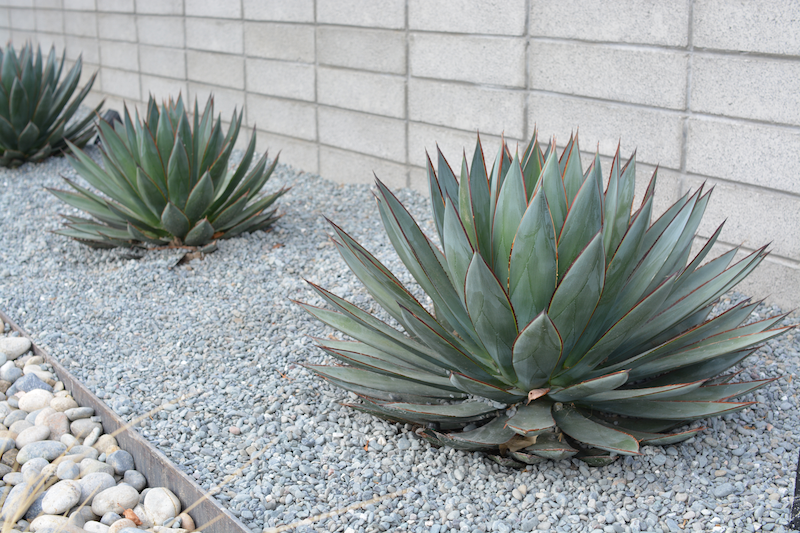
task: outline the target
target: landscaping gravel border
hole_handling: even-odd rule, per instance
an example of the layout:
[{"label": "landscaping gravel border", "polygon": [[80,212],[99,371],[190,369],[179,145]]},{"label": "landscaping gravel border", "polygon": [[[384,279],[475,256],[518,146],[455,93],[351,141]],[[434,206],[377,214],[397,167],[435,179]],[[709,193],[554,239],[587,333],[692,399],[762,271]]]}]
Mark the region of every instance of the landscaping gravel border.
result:
[{"label": "landscaping gravel border", "polygon": [[[266,187],[272,191],[285,184],[294,188],[277,203],[285,215],[272,230],[220,242],[217,253],[172,269],[180,255],[174,250],[151,251],[134,260],[125,251],[96,251],[49,232],[60,226],[59,214],[72,212],[42,187],[61,187],[59,174],[74,175],[64,158],[52,158],[43,163],[0,172],[0,307],[125,420],[186,395],[185,403],[167,408],[140,426],[141,433],[207,490],[241,467],[243,472],[216,497],[254,532],[294,522],[407,489],[405,493],[300,527],[295,531],[412,531],[416,532],[531,531],[613,533],[652,531],[787,531],[800,426],[797,402],[800,341],[794,331],[768,343],[744,363],[743,379],[781,378],[750,396],[759,403],[739,413],[707,421],[708,428],[697,437],[677,446],[643,448],[643,456],[622,458],[608,467],[592,469],[576,461],[549,462],[520,471],[503,469],[476,454],[432,448],[405,428],[339,406],[348,395],[308,373],[301,365],[326,360],[309,337],[335,334],[303,313],[290,299],[320,303],[302,281],[305,277],[371,311],[378,310],[330,245],[324,214],[346,229],[404,281],[410,280],[385,237],[368,185],[342,185],[281,165]],[[430,234],[434,232],[426,198],[406,189],[398,195]],[[777,307],[761,305],[756,312],[761,318],[781,313]],[[742,296],[731,294],[720,304],[727,307]],[[351,169],[366,176],[371,169]]]}]

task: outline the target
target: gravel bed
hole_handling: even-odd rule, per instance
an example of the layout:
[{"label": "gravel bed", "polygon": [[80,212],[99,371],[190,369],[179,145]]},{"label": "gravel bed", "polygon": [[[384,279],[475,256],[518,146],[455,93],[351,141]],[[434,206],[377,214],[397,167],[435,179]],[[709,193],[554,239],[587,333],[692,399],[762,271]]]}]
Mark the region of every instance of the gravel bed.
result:
[{"label": "gravel bed", "polygon": [[[289,300],[320,302],[302,281],[304,277],[370,310],[378,311],[332,247],[323,215],[332,218],[396,272],[404,272],[383,231],[368,185],[341,185],[280,165],[267,188],[294,187],[279,203],[284,216],[274,229],[220,242],[217,253],[171,269],[180,255],[170,250],[149,252],[139,259],[128,259],[121,251],[96,251],[49,232],[60,226],[59,214],[71,211],[42,187],[61,186],[59,175],[74,174],[63,158],[52,158],[43,163],[0,172],[0,307],[109,405],[128,421],[159,405],[180,399],[140,425],[141,433],[208,490],[241,468],[241,473],[215,496],[256,533],[407,489],[405,493],[299,527],[295,531],[412,531],[416,532],[533,531],[612,533],[654,531],[788,531],[800,430],[800,411],[797,406],[798,338],[794,331],[766,345],[746,362],[745,379],[781,378],[750,396],[760,403],[739,413],[711,420],[701,435],[677,446],[643,448],[643,456],[622,458],[608,467],[591,469],[577,461],[548,462],[519,471],[499,468],[480,455],[431,447],[404,428],[339,406],[348,395],[313,376],[300,365],[326,360],[309,337],[334,334],[308,316]],[[399,197],[429,232],[433,233],[427,200],[414,191],[400,191]],[[775,306],[760,306],[756,313],[763,318],[781,313]],[[728,306],[743,296],[731,294],[719,305]]]}]

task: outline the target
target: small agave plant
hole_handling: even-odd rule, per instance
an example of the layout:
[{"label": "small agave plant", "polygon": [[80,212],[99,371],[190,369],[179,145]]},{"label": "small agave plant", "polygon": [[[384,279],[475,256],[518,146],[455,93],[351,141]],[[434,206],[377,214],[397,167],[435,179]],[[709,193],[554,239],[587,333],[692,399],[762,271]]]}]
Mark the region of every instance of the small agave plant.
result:
[{"label": "small agave plant", "polygon": [[403,263],[433,303],[424,307],[385,266],[335,224],[337,250],[371,295],[401,327],[401,331],[318,286],[312,287],[333,309],[300,304],[307,312],[355,340],[318,339],[319,346],[344,365],[309,365],[314,372],[362,398],[352,407],[390,420],[416,425],[416,434],[437,445],[488,453],[501,464],[516,466],[575,456],[591,465],[605,465],[619,455],[638,455],[641,445],[675,443],[695,435],[702,427],[669,432],[693,420],[734,412],[754,403],[729,401],[771,381],[732,382],[735,373],[719,375],[751,354],[756,346],[788,329],[774,328],[782,316],[744,325],[757,303],[743,302],[714,318],[708,318],[717,299],[749,274],[767,255],[763,248],[732,264],[736,248],[701,266],[720,233],[721,226],[691,261],[690,250],[710,194],[701,189],[684,196],[652,223],[655,173],[638,209],[634,205],[635,158],[622,165],[616,153],[605,190],[598,155],[586,172],[582,171],[577,138],[571,138],[559,158],[553,141],[543,153],[535,135],[522,156],[512,156],[505,143],[488,173],[479,139],[470,167],[464,157],[459,179],[439,151],[437,172],[427,160],[434,220],[441,248],[437,247],[385,185],[377,180],[377,201],[384,228]]},{"label": "small agave plant", "polygon": [[[61,83],[59,83],[65,60],[64,54],[59,62],[52,47],[45,62],[39,46],[35,52],[31,43],[26,43],[18,55],[10,43],[5,50],[0,50],[0,166],[15,168],[27,161],[37,162],[67,149],[67,140],[82,148],[94,135],[95,131],[91,124],[94,114],[89,112],[81,120],[71,120],[90,90],[96,77],[96,72],[73,100],[69,102],[79,83],[82,67],[82,59],[78,59]],[[96,113],[103,106],[102,101],[95,110]]]},{"label": "small agave plant", "polygon": [[65,178],[75,192],[50,189],[53,194],[68,204],[89,213],[95,220],[66,215],[66,227],[55,232],[97,248],[130,247],[141,244],[203,246],[218,238],[222,239],[266,228],[279,218],[272,204],[286,192],[285,188],[268,195],[259,195],[277,164],[277,157],[269,166],[266,152],[251,169],[256,143],[255,129],[239,166],[229,171],[228,162],[240,130],[242,113],[233,112],[230,129],[224,135],[219,115],[214,122],[213,100],[210,96],[202,115],[195,101],[193,119],[189,119],[181,97],[159,107],[151,96],[144,123],[137,114],[134,122],[126,107],[124,122],[115,122],[113,126],[103,120],[98,121],[103,167],[99,166],[85,153],[75,147],[70,162],[80,176],[110,199],[105,198]]}]

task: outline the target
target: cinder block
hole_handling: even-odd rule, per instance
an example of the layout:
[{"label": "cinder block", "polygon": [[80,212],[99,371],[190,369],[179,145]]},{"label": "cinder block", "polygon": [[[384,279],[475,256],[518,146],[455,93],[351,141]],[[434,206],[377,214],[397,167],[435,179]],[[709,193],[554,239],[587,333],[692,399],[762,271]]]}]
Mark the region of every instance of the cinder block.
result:
[{"label": "cinder block", "polygon": [[570,134],[579,128],[582,149],[598,148],[602,155],[613,156],[621,142],[621,153],[627,154],[637,149],[637,161],[679,170],[681,161],[681,148],[683,137],[682,119],[680,114],[653,109],[647,109],[549,94],[531,93],[528,102],[529,116],[527,129],[531,133],[535,125],[544,139],[556,134],[557,139],[568,139]]},{"label": "cinder block", "polygon": [[270,159],[278,156],[280,164],[288,164],[299,170],[311,173],[318,173],[318,146],[314,143],[258,130],[256,140],[256,151],[262,155],[266,150]]},{"label": "cinder block", "polygon": [[272,59],[280,59],[292,61],[314,62],[314,30],[312,26],[292,24],[282,24],[255,22],[245,22],[244,27],[244,38],[246,55],[253,57]]},{"label": "cinder block", "polygon": [[800,198],[730,182],[723,182],[693,177],[687,177],[685,184],[690,190],[695,190],[706,180],[706,187],[714,186],[714,190],[697,234],[707,239],[724,220],[725,225],[720,237],[723,242],[736,245],[741,244],[750,249],[756,249],[771,242],[770,249],[776,255],[796,261],[800,260],[800,232],[786,229],[800,227]]},{"label": "cinder block", "polygon": [[800,194],[800,182],[797,178],[797,166],[795,162],[800,161],[800,133],[788,129],[733,121],[708,119],[695,117],[689,119],[686,160],[686,170],[692,173]]},{"label": "cinder block", "polygon": [[[408,134],[409,152],[409,163],[420,168],[426,168],[428,155],[436,169],[438,165],[437,146],[439,147],[456,176],[460,176],[463,155],[466,153],[467,165],[471,167],[473,154],[477,143],[478,136],[476,131],[465,131],[414,122],[410,122]],[[492,162],[496,156],[501,145],[501,138],[481,133],[480,138],[486,163],[490,170]],[[520,141],[505,139],[510,149],[514,154],[518,144],[521,145],[520,151],[524,150],[525,145]]]},{"label": "cinder block", "polygon": [[796,1],[789,0],[758,3],[757,8],[747,2],[724,0],[695,0],[693,4],[693,43],[696,48],[704,48],[782,54],[795,56],[800,55],[800,18],[797,14],[800,8]]},{"label": "cinder block", "polygon": [[242,18],[241,2],[221,2],[217,0],[186,0],[185,7],[185,15],[192,17],[230,18],[237,19]]},{"label": "cinder block", "polygon": [[512,38],[416,33],[411,36],[409,48],[410,71],[413,76],[442,79],[467,81],[475,83],[519,87],[525,87],[525,60],[526,44],[524,38]]},{"label": "cinder block", "polygon": [[[12,40],[11,31],[8,29],[4,28],[0,28],[0,42],[8,42]],[[23,41],[20,42],[24,42],[24,39]]]},{"label": "cinder block", "polygon": [[[217,115],[221,115],[223,122],[230,123],[234,110],[238,113],[242,111],[245,100],[245,92],[208,86],[189,82],[188,86],[189,96],[185,101],[193,110],[195,99],[198,103],[199,109],[202,112],[210,94],[214,96],[215,120]],[[243,128],[247,123],[246,114],[244,114],[242,123]]]},{"label": "cinder block", "polygon": [[126,99],[141,100],[140,85],[139,74],[110,68],[103,68],[100,74],[102,81],[103,91]]},{"label": "cinder block", "polygon": [[320,107],[318,111],[319,133],[319,139],[320,143],[403,163],[406,161],[406,129],[405,122],[397,119],[380,117],[356,112],[325,107]]},{"label": "cinder block", "polygon": [[405,0],[317,0],[316,4],[317,10],[317,22],[321,24],[331,24],[377,28],[402,29],[405,25]]},{"label": "cinder block", "polygon": [[63,11],[53,10],[38,9],[36,12],[36,24],[37,32],[56,33],[63,33]]},{"label": "cinder block", "polygon": [[313,104],[267,97],[253,94],[247,94],[247,110],[248,123],[250,127],[257,126],[259,130],[314,141],[317,135],[315,106]]},{"label": "cinder block", "polygon": [[243,50],[243,26],[241,21],[234,21],[192,18],[186,18],[186,42],[187,48],[235,54],[241,54]]},{"label": "cinder block", "polygon": [[319,67],[317,83],[317,101],[323,104],[397,118],[404,118],[406,94],[404,77],[367,72]]},{"label": "cinder block", "polygon": [[6,0],[2,3],[9,7],[26,8],[30,8],[34,6],[33,0]]},{"label": "cinder block", "polygon": [[[102,85],[99,73],[99,64],[83,63],[78,85],[82,89],[90,80],[95,73],[98,73],[92,88],[92,91],[99,91]],[[63,73],[67,73],[74,67],[75,63],[74,61],[66,60],[64,66]]]},{"label": "cinder block", "polygon": [[616,47],[586,43],[560,43],[532,41],[530,51],[530,65],[529,72],[531,88],[567,94],[587,96],[617,101],[629,102],[674,109],[684,109],[686,102],[686,84],[688,57],[685,53],[672,51],[620,49]]},{"label": "cinder block", "polygon": [[409,83],[408,98],[409,119],[422,122],[470,131],[475,130],[490,134],[499,135],[503,134],[512,138],[521,138],[523,133],[525,106],[524,93],[519,91],[485,88],[452,83],[423,80],[412,78]]},{"label": "cinder block", "polygon": [[13,8],[9,10],[10,25],[16,30],[31,31],[35,31],[36,27],[36,18],[33,10],[27,9],[15,9]]},{"label": "cinder block", "polygon": [[105,68],[107,67],[131,71],[139,71],[138,50],[137,44],[109,41],[100,41],[100,45],[101,65]]},{"label": "cinder block", "polygon": [[64,11],[64,31],[66,34],[84,37],[97,37],[97,18],[95,13],[72,11]]},{"label": "cinder block", "polygon": [[10,21],[9,8],[5,7],[0,7],[0,27],[6,28],[10,28]]},{"label": "cinder block", "polygon": [[184,97],[184,102],[188,104],[188,98],[187,83],[184,81],[155,76],[141,75],[142,96],[145,98],[151,95],[160,103],[162,101],[168,101],[171,96],[175,100],[180,95]]},{"label": "cinder block", "polygon": [[96,10],[96,4],[95,0],[63,0],[63,5],[65,10],[93,11]]},{"label": "cinder block", "polygon": [[137,23],[139,42],[145,44],[183,48],[185,39],[183,18],[179,17],[168,17],[138,16]]},{"label": "cinder block", "polygon": [[59,60],[65,48],[65,36],[61,33],[37,33],[37,39],[38,43],[41,47],[43,55],[48,54],[51,48],[54,47]]},{"label": "cinder block", "polygon": [[134,0],[97,0],[97,10],[101,12],[133,13],[135,10]]},{"label": "cinder block", "polygon": [[531,0],[530,31],[532,36],[561,38],[588,41],[638,43],[671,46],[685,46],[688,42],[689,2],[653,2],[649,0],[627,0],[623,2],[612,0],[595,0],[588,2],[577,0]]},{"label": "cinder block", "polygon": [[165,77],[184,79],[186,78],[186,66],[185,51],[178,49],[140,45],[139,50],[140,66],[142,73],[150,74]]},{"label": "cinder block", "polygon": [[140,14],[180,15],[183,15],[184,11],[184,0],[135,0],[136,4],[136,12]]},{"label": "cinder block", "polygon": [[247,91],[266,95],[283,97],[302,100],[315,101],[315,83],[314,66],[309,64],[257,59],[251,58],[246,61],[247,81]]},{"label": "cinder block", "polygon": [[408,0],[409,29],[416,30],[478,34],[513,35],[521,35],[525,32],[526,0],[510,0],[486,2],[477,2],[473,0]]},{"label": "cinder block", "polygon": [[135,15],[131,14],[101,13],[98,16],[98,32],[101,39],[117,41],[125,41],[135,43],[137,40],[137,23]]},{"label": "cinder block", "polygon": [[391,73],[404,74],[406,70],[406,53],[405,36],[403,32],[349,28],[325,27],[320,27],[317,32],[318,46],[318,61],[322,64]]},{"label": "cinder block", "polygon": [[188,80],[238,89],[244,89],[244,62],[243,58],[230,55],[188,50],[186,54]]},{"label": "cinder block", "polygon": [[800,125],[800,93],[795,83],[787,83],[787,80],[800,80],[800,61],[773,60],[762,58],[746,58],[712,55],[696,55],[692,64],[691,102],[692,110],[717,115],[740,117],[785,124]]},{"label": "cinder block", "polygon": [[361,154],[320,145],[320,167],[319,172],[320,176],[338,183],[353,184],[373,184],[375,175],[390,188],[395,191],[408,185],[408,174],[406,166]]},{"label": "cinder block", "polygon": [[314,4],[313,0],[295,0],[288,2],[281,0],[243,0],[244,16],[246,20],[276,21],[283,22],[314,22]]},{"label": "cinder block", "polygon": [[27,42],[35,42],[37,38],[37,34],[33,31],[25,30],[20,30],[12,29],[10,39],[13,43],[17,43],[17,46],[21,48],[22,45]]},{"label": "cinder block", "polygon": [[[84,63],[99,65],[100,61],[99,50],[97,40],[93,38],[78,37],[71,35],[65,35],[64,38],[66,57],[69,60],[74,62],[81,55]],[[60,54],[59,49],[56,54]]]},{"label": "cinder block", "polygon": [[36,8],[41,9],[63,9],[63,0],[34,0],[33,4]]}]

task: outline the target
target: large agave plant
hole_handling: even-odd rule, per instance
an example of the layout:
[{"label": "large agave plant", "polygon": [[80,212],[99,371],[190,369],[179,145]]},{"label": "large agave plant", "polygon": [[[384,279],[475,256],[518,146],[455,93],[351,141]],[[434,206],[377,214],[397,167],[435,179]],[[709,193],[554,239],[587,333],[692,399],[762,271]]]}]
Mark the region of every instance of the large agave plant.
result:
[{"label": "large agave plant", "polygon": [[[79,82],[83,63],[80,57],[70,70],[63,81],[59,83],[65,59],[64,54],[59,62],[52,47],[45,62],[39,46],[35,52],[31,43],[26,43],[18,55],[10,43],[5,50],[0,50],[0,165],[6,167],[16,167],[27,161],[38,162],[53,154],[60,153],[67,148],[66,139],[80,147],[84,146],[95,133],[91,123],[94,113],[88,113],[80,120],[70,121],[90,91],[96,76],[96,72],[73,100],[69,102]],[[94,111],[102,107],[102,101]]]},{"label": "large agave plant", "polygon": [[227,238],[265,228],[277,220],[276,209],[268,209],[287,189],[263,196],[258,196],[277,164],[277,157],[269,166],[266,152],[251,169],[256,143],[255,129],[239,166],[229,171],[228,162],[240,130],[242,113],[234,110],[228,134],[223,134],[220,117],[214,122],[213,98],[209,98],[202,115],[195,100],[193,119],[190,123],[181,97],[159,107],[151,96],[144,122],[137,116],[134,122],[126,107],[124,122],[115,122],[115,127],[100,119],[99,131],[104,169],[77,148],[70,162],[79,175],[110,199],[105,198],[65,178],[75,192],[49,189],[61,200],[92,215],[97,221],[68,215],[66,227],[56,232],[94,247],[106,248],[120,246],[128,247],[140,244],[202,246],[217,238]]},{"label": "large agave plant", "polygon": [[385,230],[404,264],[433,303],[426,308],[386,267],[335,224],[338,251],[372,296],[402,328],[403,332],[318,286],[311,285],[333,310],[300,304],[312,315],[356,340],[317,339],[320,346],[344,366],[310,365],[314,372],[363,398],[354,408],[388,419],[417,425],[417,433],[437,445],[488,452],[501,463],[515,465],[576,456],[593,465],[606,464],[618,454],[639,455],[640,445],[675,443],[696,434],[702,427],[669,433],[692,420],[733,412],[753,403],[727,401],[766,384],[769,380],[732,383],[733,374],[719,375],[749,355],[758,345],[787,329],[772,329],[783,317],[743,325],[756,304],[744,302],[709,320],[714,301],[753,270],[766,255],[762,248],[733,264],[735,249],[701,266],[719,234],[719,229],[687,266],[693,239],[710,195],[701,189],[685,195],[652,223],[655,173],[639,207],[634,209],[634,157],[621,167],[619,154],[614,158],[605,192],[599,157],[583,173],[577,139],[571,139],[559,159],[553,142],[543,153],[535,136],[520,159],[503,146],[488,173],[479,139],[470,167],[464,158],[459,179],[439,152],[437,173],[428,160],[433,213],[441,249],[423,233],[409,213],[383,184],[377,180],[377,201]]}]

